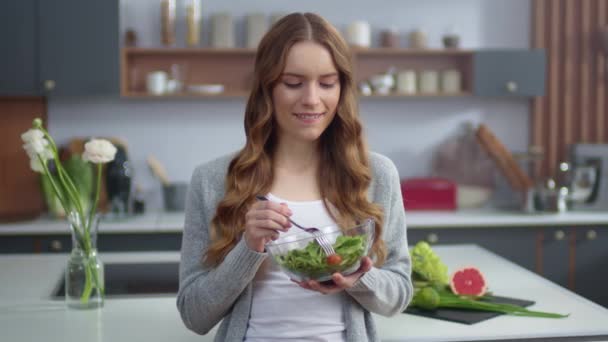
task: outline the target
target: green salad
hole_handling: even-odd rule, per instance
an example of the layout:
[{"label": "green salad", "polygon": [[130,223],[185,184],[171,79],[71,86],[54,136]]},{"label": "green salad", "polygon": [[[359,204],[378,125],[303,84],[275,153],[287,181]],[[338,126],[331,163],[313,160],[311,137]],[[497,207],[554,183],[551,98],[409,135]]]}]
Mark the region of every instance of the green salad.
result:
[{"label": "green salad", "polygon": [[310,241],[305,248],[301,249],[292,250],[275,258],[278,264],[297,274],[305,276],[312,279],[316,279],[321,276],[344,270],[354,265],[365,254],[365,244],[367,239],[367,235],[349,236],[342,235],[337,237],[333,247],[337,255],[327,257],[316,240]]}]

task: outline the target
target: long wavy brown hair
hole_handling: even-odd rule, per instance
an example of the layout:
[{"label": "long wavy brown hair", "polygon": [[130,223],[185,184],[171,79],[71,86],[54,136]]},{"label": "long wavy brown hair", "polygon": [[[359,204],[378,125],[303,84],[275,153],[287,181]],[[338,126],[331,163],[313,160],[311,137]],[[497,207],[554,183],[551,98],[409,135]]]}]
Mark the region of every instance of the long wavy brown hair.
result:
[{"label": "long wavy brown hair", "polygon": [[319,139],[320,161],[318,175],[319,188],[327,210],[342,228],[367,218],[373,218],[375,225],[374,241],[370,253],[377,265],[383,264],[386,256],[386,248],[381,238],[383,227],[383,212],[381,208],[367,199],[367,191],[371,181],[371,173],[368,157],[368,150],[362,134],[362,126],[359,122],[350,49],[336,29],[320,16],[310,13],[294,13],[284,17],[272,26],[260,42],[257,50],[252,88],[247,104],[244,121],[246,145],[231,161],[226,178],[225,193],[212,220],[211,243],[204,255],[204,264],[216,267],[237,243],[244,230],[246,213],[255,200],[256,195],[269,193],[273,182],[273,154],[277,145],[276,124],[273,112],[272,90],[277,83],[286,63],[286,57],[291,46],[300,41],[313,41],[323,46],[330,52],[339,75],[341,91],[335,117]]}]

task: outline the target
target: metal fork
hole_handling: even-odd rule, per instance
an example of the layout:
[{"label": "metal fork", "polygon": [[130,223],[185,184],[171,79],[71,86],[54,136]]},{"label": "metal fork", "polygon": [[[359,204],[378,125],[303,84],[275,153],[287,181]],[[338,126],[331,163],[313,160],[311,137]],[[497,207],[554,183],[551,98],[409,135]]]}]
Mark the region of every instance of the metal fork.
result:
[{"label": "metal fork", "polygon": [[[333,248],[332,243],[328,239],[318,228],[312,227],[304,227],[291,220],[291,218],[287,217],[292,224],[300,229],[305,231],[313,235],[315,239],[322,249],[327,256],[331,255],[336,254]],[[267,197],[259,195],[255,198],[261,201],[268,201]]]}]

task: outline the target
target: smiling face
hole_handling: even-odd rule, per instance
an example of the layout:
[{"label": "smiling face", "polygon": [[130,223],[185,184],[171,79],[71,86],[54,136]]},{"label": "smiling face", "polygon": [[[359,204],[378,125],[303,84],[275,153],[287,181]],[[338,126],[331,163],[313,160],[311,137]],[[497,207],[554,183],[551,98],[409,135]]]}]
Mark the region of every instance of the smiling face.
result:
[{"label": "smiling face", "polygon": [[280,142],[316,142],[335,116],[340,96],[340,78],[330,53],[323,45],[310,41],[303,41],[294,44],[288,52],[284,69],[272,92],[275,118],[278,124],[278,137]]}]

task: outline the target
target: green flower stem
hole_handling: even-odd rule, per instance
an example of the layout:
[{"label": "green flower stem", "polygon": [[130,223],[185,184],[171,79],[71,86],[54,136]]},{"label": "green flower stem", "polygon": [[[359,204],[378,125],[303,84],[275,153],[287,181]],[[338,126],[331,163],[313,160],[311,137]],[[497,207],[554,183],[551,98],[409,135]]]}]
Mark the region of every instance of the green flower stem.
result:
[{"label": "green flower stem", "polygon": [[95,264],[91,262],[90,264],[93,271],[92,274],[93,274],[93,278],[95,285],[96,289],[97,288],[103,298],[105,291],[103,284],[100,282],[98,269],[97,269]]},{"label": "green flower stem", "polygon": [[103,298],[105,292],[104,288],[101,283],[99,277],[99,271],[96,266],[95,259],[91,255],[91,253],[86,254],[85,273],[85,283],[83,292],[81,296],[80,300],[82,304],[87,304],[90,298],[93,288],[97,289]]},{"label": "green flower stem", "polygon": [[90,262],[88,257],[86,257],[87,261],[85,265],[85,284],[83,292],[81,296],[80,300],[82,304],[87,304],[89,300],[92,289],[91,278]]},{"label": "green flower stem", "polygon": [[[62,166],[58,166],[58,172],[62,181],[66,185],[66,189],[69,193],[77,210],[81,216],[81,219],[84,219],[84,211],[79,199],[78,191],[69,176],[65,170]],[[56,164],[60,165],[59,163]]]},{"label": "green flower stem", "polygon": [[63,195],[59,189],[48,168],[46,161],[45,161],[37,154],[38,159],[42,165],[45,171],[45,172],[49,178],[51,184],[64,209],[67,213],[69,209]]},{"label": "green flower stem", "polygon": [[99,199],[99,196],[101,184],[102,164],[100,163],[98,164],[97,165],[97,175],[96,194],[95,199],[93,204],[90,209],[90,212],[89,217],[91,217],[87,225],[87,232],[90,231],[91,226],[92,222],[91,222],[96,212],[97,207]]},{"label": "green flower stem", "polygon": [[[81,220],[85,218],[83,209],[79,200],[78,191],[62,166],[60,162],[58,151],[57,147],[53,139],[48,132],[42,127],[39,128],[50,143],[53,154],[56,161],[55,164],[57,168],[59,177],[64,189],[65,189],[71,200],[71,204],[74,205],[80,216]],[[66,209],[66,213],[72,209],[63,208]]]},{"label": "green flower stem", "polygon": [[441,295],[439,303],[439,307],[460,308],[466,309],[490,311],[513,315],[533,317],[554,318],[560,318],[567,317],[567,315],[529,310],[523,307],[509,304],[491,303],[478,300],[464,299],[454,295]]}]

